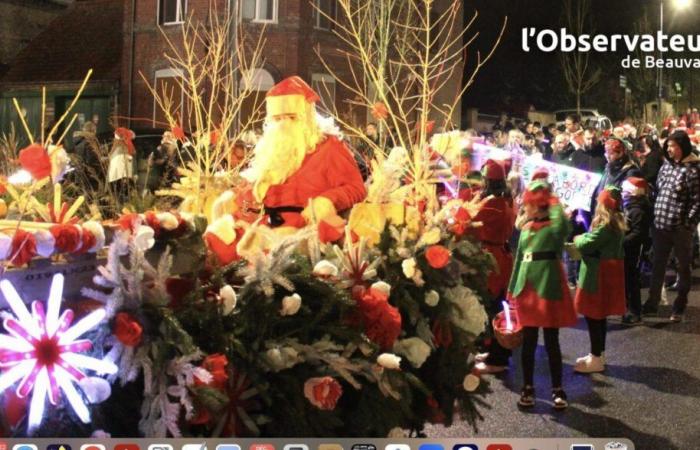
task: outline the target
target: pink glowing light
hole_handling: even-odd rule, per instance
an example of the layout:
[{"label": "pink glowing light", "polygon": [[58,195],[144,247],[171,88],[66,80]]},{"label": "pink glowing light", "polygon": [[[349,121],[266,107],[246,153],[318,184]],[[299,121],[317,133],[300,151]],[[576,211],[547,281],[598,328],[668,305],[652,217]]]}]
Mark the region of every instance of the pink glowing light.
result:
[{"label": "pink glowing light", "polygon": [[57,405],[62,391],[68,403],[84,423],[90,422],[89,411],[73,384],[78,382],[86,376],[81,369],[91,370],[101,374],[113,374],[119,369],[112,363],[77,353],[91,350],[91,341],[78,338],[99,324],[105,318],[105,311],[101,309],[94,311],[71,327],[74,316],[72,310],[66,310],[59,316],[64,280],[63,274],[55,274],[52,282],[46,309],[43,303],[36,301],[32,303],[30,312],[9,280],[0,280],[0,288],[15,316],[4,321],[4,328],[10,334],[0,334],[0,368],[6,369],[0,376],[0,393],[17,383],[16,392],[20,398],[31,396],[28,426],[31,431],[40,425],[44,415],[47,396],[51,405]]}]

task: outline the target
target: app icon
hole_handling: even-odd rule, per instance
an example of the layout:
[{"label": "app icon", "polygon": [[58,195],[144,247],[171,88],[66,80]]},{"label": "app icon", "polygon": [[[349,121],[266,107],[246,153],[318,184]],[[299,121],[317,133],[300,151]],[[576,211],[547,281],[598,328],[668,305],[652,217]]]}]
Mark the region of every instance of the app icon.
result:
[{"label": "app icon", "polygon": [[614,442],[610,442],[605,445],[605,450],[627,450],[628,446],[625,444],[618,442],[612,441]]},{"label": "app icon", "polygon": [[341,444],[321,444],[318,446],[318,450],[344,450]]},{"label": "app icon", "polygon": [[67,444],[51,444],[47,446],[47,450],[71,450],[71,446]]},{"label": "app icon", "polygon": [[106,446],[99,444],[85,444],[80,447],[80,450],[106,450]]},{"label": "app icon", "polygon": [[371,444],[355,444],[352,446],[352,450],[377,450],[375,445]]},{"label": "app icon", "polygon": [[239,445],[235,444],[220,444],[216,446],[216,450],[241,450],[241,448]]},{"label": "app icon", "polygon": [[419,450],[444,450],[444,447],[439,444],[429,443],[427,444],[422,444],[419,446]]},{"label": "app icon", "polygon": [[249,450],[275,450],[275,449],[274,445],[270,444],[260,443],[255,443],[250,445]]},{"label": "app icon", "polygon": [[308,445],[302,444],[288,444],[284,446],[284,450],[309,450],[309,449]]},{"label": "app icon", "polygon": [[38,450],[38,448],[36,445],[30,444],[18,444],[13,446],[13,450]]},{"label": "app icon", "polygon": [[162,444],[158,443],[160,444],[152,444],[148,446],[148,450],[173,450],[173,446],[169,444]]},{"label": "app icon", "polygon": [[513,450],[512,446],[507,444],[492,444],[488,445],[486,450]]},{"label": "app icon", "polygon": [[590,444],[574,444],[569,448],[572,450],[595,450],[594,445]]},{"label": "app icon", "polygon": [[390,445],[386,445],[385,450],[411,450],[410,446],[406,444],[388,444]]},{"label": "app icon", "polygon": [[460,444],[453,446],[453,450],[479,450],[477,445],[475,444]]},{"label": "app icon", "polygon": [[140,450],[139,446],[137,444],[127,443],[119,443],[114,446],[114,450]]},{"label": "app icon", "polygon": [[186,444],[182,446],[182,450],[207,450],[207,446],[206,443],[197,443],[195,444]]}]

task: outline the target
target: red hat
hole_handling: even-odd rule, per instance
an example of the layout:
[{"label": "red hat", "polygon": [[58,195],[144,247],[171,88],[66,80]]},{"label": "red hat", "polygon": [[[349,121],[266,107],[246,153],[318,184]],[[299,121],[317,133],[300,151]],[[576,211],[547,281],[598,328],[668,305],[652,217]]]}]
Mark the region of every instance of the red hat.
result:
[{"label": "red hat", "polygon": [[271,116],[283,114],[297,114],[305,111],[309,104],[312,104],[320,100],[318,94],[302,79],[298,76],[292,76],[283,80],[271,88],[266,94],[266,103],[267,115]]},{"label": "red hat", "polygon": [[488,159],[484,165],[483,170],[484,175],[487,180],[504,180],[506,176],[504,167],[501,163],[491,159]]},{"label": "red hat", "polygon": [[648,182],[644,179],[639,177],[629,177],[623,182],[622,187],[623,192],[629,193],[635,196],[644,195],[648,192],[649,186]]},{"label": "red hat", "polygon": [[124,127],[120,127],[115,130],[115,136],[120,139],[124,141],[127,146],[128,151],[129,155],[134,155],[135,151],[135,147],[132,141],[135,137],[135,133],[129,129]]},{"label": "red hat", "polygon": [[538,207],[545,207],[550,205],[551,195],[550,185],[541,179],[540,180],[536,180],[530,183],[523,195],[523,203],[537,206]]},{"label": "red hat", "polygon": [[601,191],[597,198],[597,202],[603,205],[609,209],[616,210],[620,208],[621,202],[620,189],[614,186],[608,186],[602,191]]},{"label": "red hat", "polygon": [[543,167],[538,167],[533,173],[531,179],[531,181],[537,180],[541,180],[548,181],[549,175],[550,175],[547,169]]}]

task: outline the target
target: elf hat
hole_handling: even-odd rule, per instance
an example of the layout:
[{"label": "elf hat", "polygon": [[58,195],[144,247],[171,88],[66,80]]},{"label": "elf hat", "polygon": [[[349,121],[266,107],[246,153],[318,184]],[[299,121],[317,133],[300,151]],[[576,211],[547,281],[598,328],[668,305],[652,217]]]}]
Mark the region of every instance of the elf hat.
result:
[{"label": "elf hat", "polygon": [[266,110],[268,116],[272,116],[286,114],[303,114],[310,108],[308,107],[321,99],[306,82],[298,76],[292,76],[283,80],[271,88],[266,95]]},{"label": "elf hat", "polygon": [[639,177],[629,177],[623,182],[622,187],[622,191],[629,194],[633,196],[640,196],[644,195],[648,192],[649,186],[648,182],[644,179]]},{"label": "elf hat", "polygon": [[552,196],[550,187],[548,183],[540,179],[530,182],[523,196],[523,203],[540,207],[545,207],[549,205]]},{"label": "elf hat", "polygon": [[619,210],[621,203],[621,192],[619,188],[614,186],[606,186],[606,188],[598,195],[597,200],[598,203],[603,205],[607,208],[613,210]]},{"label": "elf hat", "polygon": [[487,160],[482,169],[485,177],[488,180],[505,180],[506,175],[505,170],[503,164],[491,159]]},{"label": "elf hat", "polygon": [[124,141],[127,147],[129,155],[134,155],[135,151],[135,146],[134,148],[133,140],[135,137],[135,133],[129,129],[124,127],[120,127],[115,130],[115,138]]},{"label": "elf hat", "polygon": [[549,172],[546,168],[542,167],[538,167],[533,173],[530,181],[541,180],[547,181],[549,177]]}]

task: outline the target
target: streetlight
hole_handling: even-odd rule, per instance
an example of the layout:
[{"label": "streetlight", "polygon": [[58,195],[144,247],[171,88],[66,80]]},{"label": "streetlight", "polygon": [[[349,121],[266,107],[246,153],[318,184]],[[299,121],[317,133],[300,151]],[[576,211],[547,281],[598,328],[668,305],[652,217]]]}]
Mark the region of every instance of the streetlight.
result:
[{"label": "streetlight", "polygon": [[[663,65],[659,65],[658,84],[658,91],[657,112],[659,116],[659,120],[663,121],[662,111],[663,95]],[[693,0],[671,0],[672,5],[677,11],[689,8],[692,4]],[[660,30],[663,34],[664,0],[660,0]],[[663,52],[659,50],[661,60],[663,57]]]}]

